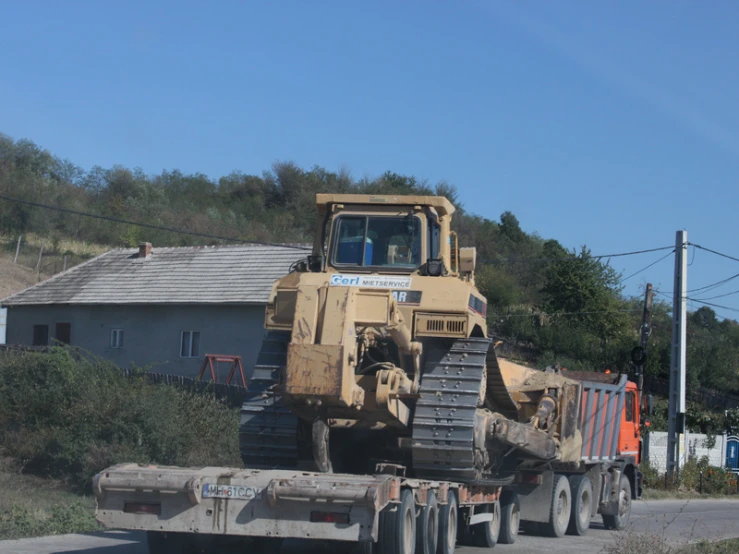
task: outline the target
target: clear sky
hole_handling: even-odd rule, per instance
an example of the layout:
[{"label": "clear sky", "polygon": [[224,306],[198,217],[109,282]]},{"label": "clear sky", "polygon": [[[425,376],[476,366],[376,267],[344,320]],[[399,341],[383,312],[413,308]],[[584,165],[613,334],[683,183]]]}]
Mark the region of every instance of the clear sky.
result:
[{"label": "clear sky", "polygon": [[[0,20],[0,131],[16,139],[27,138],[84,168],[122,164],[156,174],[164,169],[201,172],[215,178],[235,170],[260,174],[278,160],[291,160],[304,167],[347,168],[354,177],[376,176],[387,170],[456,185],[467,210],[495,220],[506,209],[517,215],[524,230],[557,239],[569,249],[585,244],[597,255],[673,245],[676,229],[687,228],[690,241],[739,258],[739,3],[732,1],[611,2],[413,1],[125,1],[23,1],[3,2]],[[739,263],[691,247],[688,289],[702,287],[739,273]],[[648,280],[663,292],[672,292],[673,260],[669,257],[626,281],[628,294],[638,294]],[[661,252],[612,260],[625,277],[665,255]],[[714,290],[690,295],[706,298],[739,290],[739,277]],[[739,310],[739,294],[707,300]],[[739,312],[716,308],[718,314],[739,319]]]}]

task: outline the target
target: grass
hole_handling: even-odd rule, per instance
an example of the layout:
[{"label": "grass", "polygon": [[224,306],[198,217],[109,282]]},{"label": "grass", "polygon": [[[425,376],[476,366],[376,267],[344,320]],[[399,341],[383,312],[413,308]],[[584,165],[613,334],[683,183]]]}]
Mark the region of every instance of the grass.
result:
[{"label": "grass", "polygon": [[739,499],[739,495],[725,494],[720,493],[710,494],[707,493],[701,494],[696,491],[672,490],[655,489],[645,488],[643,491],[641,499],[646,501],[663,500],[694,500],[716,498],[735,498]]},{"label": "grass", "polygon": [[0,497],[0,540],[16,539],[26,537],[88,532],[94,531],[100,528],[94,518],[95,502],[94,498],[73,493],[61,481],[20,474],[18,467],[10,459],[0,458],[0,489],[3,493]]}]

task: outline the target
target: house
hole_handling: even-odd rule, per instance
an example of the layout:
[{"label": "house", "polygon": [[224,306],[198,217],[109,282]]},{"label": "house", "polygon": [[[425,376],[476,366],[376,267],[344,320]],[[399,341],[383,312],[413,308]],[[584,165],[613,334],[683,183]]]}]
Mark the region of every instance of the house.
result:
[{"label": "house", "polygon": [[150,366],[150,371],[196,376],[206,354],[241,355],[246,372],[253,368],[263,335],[264,310],[273,282],[287,273],[294,262],[307,256],[309,250],[304,246],[256,245],[152,248],[151,243],[144,243],[137,249],[117,249],[106,253],[2,300],[0,305],[7,310],[6,342],[10,345],[41,345],[67,343],[111,360],[121,367]]}]

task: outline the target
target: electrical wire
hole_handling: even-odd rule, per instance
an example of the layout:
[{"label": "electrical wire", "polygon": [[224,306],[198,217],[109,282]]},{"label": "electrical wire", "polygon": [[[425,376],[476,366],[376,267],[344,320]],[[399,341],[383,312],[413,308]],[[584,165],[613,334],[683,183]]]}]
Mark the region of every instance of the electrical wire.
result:
[{"label": "electrical wire", "polygon": [[[577,259],[580,257],[576,255],[569,255],[555,258],[516,258],[492,260],[479,260],[478,263],[485,264],[512,263],[543,262],[563,261],[564,260]],[[674,253],[674,246],[667,246],[663,247],[612,254],[587,256],[591,259],[600,259],[635,255],[660,251],[671,249]]]},{"label": "electrical wire", "polygon": [[714,254],[734,261],[738,261],[739,263],[739,258],[734,257],[714,250],[710,249],[694,243],[688,243],[688,244]]},{"label": "electrical wire", "polygon": [[736,294],[739,294],[739,290],[738,290],[716,296],[708,297],[704,297],[700,299],[702,300],[710,300],[724,297],[729,296]]},{"label": "electrical wire", "polygon": [[536,312],[524,314],[491,314],[493,318],[529,317],[538,316],[572,316],[577,315],[600,314],[632,313],[641,313],[643,309],[636,309],[632,310],[613,310],[591,311],[567,312],[554,312],[552,313]]},{"label": "electrical wire", "polygon": [[276,246],[306,251],[311,249],[301,246],[289,245],[259,241],[243,239],[235,237],[228,237],[203,233],[133,221],[69,209],[56,206],[14,198],[0,194],[0,200],[33,206],[55,211],[102,220],[148,228],[175,233],[227,241],[268,246]]},{"label": "electrical wire", "polygon": [[721,309],[725,309],[730,311],[739,313],[739,309],[707,302],[692,298],[687,298],[688,301],[696,302],[702,304],[713,307]]},{"label": "electrical wire", "polygon": [[675,253],[674,249],[664,256],[660,258],[654,262],[641,269],[622,279],[619,281],[622,283],[627,280],[650,268]]}]

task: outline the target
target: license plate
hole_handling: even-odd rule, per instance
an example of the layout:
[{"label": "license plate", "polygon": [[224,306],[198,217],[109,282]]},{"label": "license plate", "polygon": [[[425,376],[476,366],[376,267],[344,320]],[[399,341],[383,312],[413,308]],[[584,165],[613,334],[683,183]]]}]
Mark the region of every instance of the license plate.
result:
[{"label": "license plate", "polygon": [[228,485],[204,484],[202,496],[205,498],[221,498],[243,500],[261,499],[262,489],[244,486]]}]

